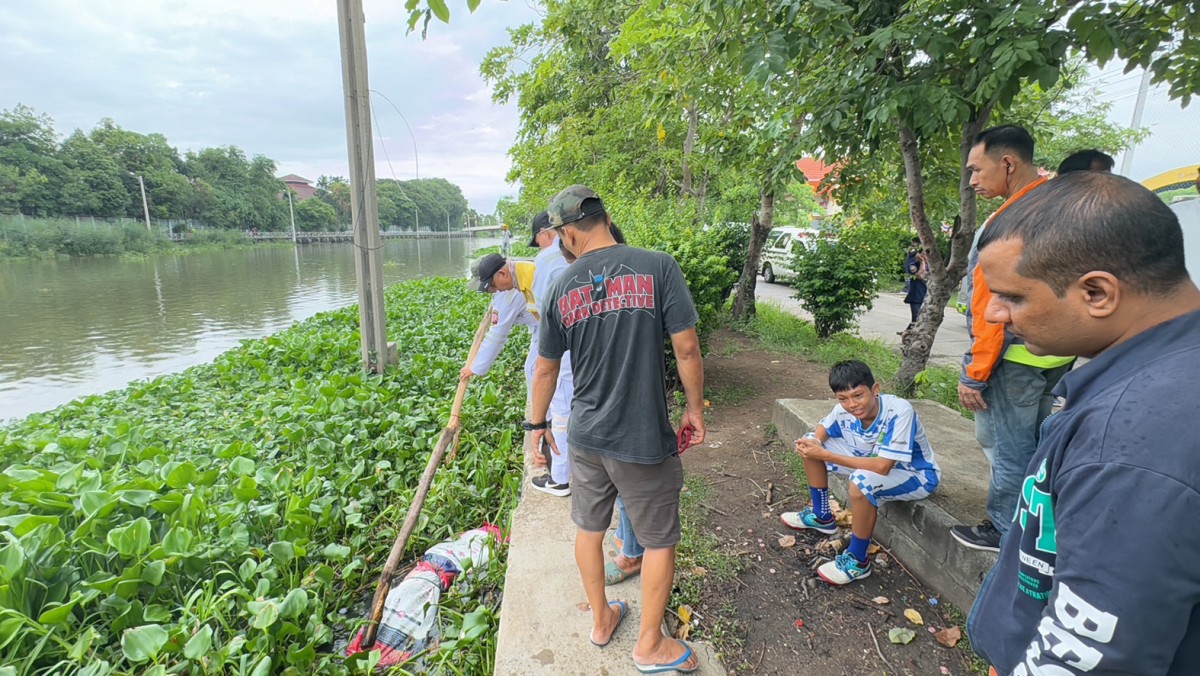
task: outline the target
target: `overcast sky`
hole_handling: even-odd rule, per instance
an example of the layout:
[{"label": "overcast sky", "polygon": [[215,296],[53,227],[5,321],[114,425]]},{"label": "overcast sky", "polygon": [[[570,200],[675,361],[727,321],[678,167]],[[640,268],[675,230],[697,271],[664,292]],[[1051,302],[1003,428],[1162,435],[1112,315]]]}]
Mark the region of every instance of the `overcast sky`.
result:
[{"label": "overcast sky", "polygon": [[[182,152],[209,146],[237,145],[249,155],[263,154],[277,161],[280,174],[295,173],[315,181],[320,174],[348,175],[336,0],[156,0],[39,0],[0,3],[0,109],[23,103],[51,116],[64,137],[76,128],[91,129],[101,118],[110,117],[123,127],[141,133],[160,132]],[[478,65],[489,48],[507,43],[506,28],[538,19],[528,0],[486,1],[471,15],[464,0],[451,0],[451,25],[431,21],[428,41],[407,33],[403,0],[365,0],[370,85],[396,105],[374,96],[377,177],[411,179],[415,173],[413,141],[399,115],[406,117],[415,136],[421,177],[443,177],[461,186],[472,207],[490,214],[498,198],[518,190],[504,180],[510,164],[507,154],[517,127],[517,107],[493,105],[489,86],[478,76]]]},{"label": "overcast sky", "polygon": [[[19,0],[0,3],[0,109],[23,103],[51,116],[64,136],[76,128],[90,129],[104,116],[135,132],[162,132],[181,152],[208,146],[237,145],[249,155],[264,154],[277,161],[280,174],[295,173],[315,181],[320,174],[347,175],[340,55],[335,0]],[[461,186],[474,209],[490,214],[498,198],[518,190],[504,181],[517,122],[516,106],[496,106],[477,68],[487,49],[507,43],[506,28],[538,19],[532,0],[484,0],[475,14],[467,14],[464,0],[451,0],[452,24],[431,23],[429,40],[407,34],[403,0],[365,0],[371,86],[391,100],[413,127],[421,177],[443,177]],[[1130,176],[1138,180],[1200,160],[1200,102],[1184,112],[1160,90],[1152,90],[1143,120],[1155,135],[1135,152]],[[377,177],[411,179],[415,174],[413,142],[399,115],[389,102],[375,96]],[[1097,75],[1102,99],[1113,101],[1112,119],[1129,125],[1139,81],[1111,69]]]}]

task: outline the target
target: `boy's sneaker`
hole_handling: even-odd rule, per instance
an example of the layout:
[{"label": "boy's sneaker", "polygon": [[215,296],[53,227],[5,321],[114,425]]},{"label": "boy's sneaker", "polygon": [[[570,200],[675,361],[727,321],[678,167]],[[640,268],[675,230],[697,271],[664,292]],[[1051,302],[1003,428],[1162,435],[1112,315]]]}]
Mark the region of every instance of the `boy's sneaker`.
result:
[{"label": "boy's sneaker", "polygon": [[782,524],[794,530],[813,530],[826,534],[835,534],[837,530],[836,520],[831,517],[828,521],[823,521],[817,518],[810,506],[799,512],[785,512],[780,515],[780,520]]},{"label": "boy's sneaker", "polygon": [[559,484],[554,482],[548,474],[540,476],[534,477],[531,482],[534,488],[543,492],[556,496],[562,497],[569,496],[571,491],[568,483]]},{"label": "boy's sneaker", "polygon": [[950,527],[951,535],[962,545],[969,548],[984,551],[999,552],[1001,534],[990,521],[984,520],[979,526],[969,526],[961,525]]},{"label": "boy's sneaker", "polygon": [[870,576],[872,572],[872,564],[869,558],[867,562],[861,564],[851,553],[843,552],[833,560],[820,566],[817,571],[818,575],[827,583],[840,586]]}]

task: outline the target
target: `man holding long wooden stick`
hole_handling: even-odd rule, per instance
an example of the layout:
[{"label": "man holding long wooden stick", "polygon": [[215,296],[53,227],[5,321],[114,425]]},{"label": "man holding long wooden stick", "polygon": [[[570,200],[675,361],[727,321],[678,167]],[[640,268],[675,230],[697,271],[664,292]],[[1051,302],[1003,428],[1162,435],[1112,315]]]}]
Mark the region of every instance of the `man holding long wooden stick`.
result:
[{"label": "man holding long wooden stick", "polygon": [[[603,540],[619,492],[645,552],[642,567],[643,604],[640,633],[631,658],[641,673],[693,672],[699,663],[688,644],[662,636],[661,625],[674,578],[675,548],[680,538],[679,499],[683,476],[677,441],[668,416],[663,335],[670,335],[688,405],[680,425],[692,428],[691,444],[701,443],[706,435],[703,417],[703,367],[695,325],[698,318],[679,265],[668,255],[616,244],[611,231],[611,220],[596,192],[578,184],[561,191],[547,208],[551,226],[577,259],[552,286],[541,318],[539,352],[533,383],[532,439],[535,449],[544,437],[556,453],[569,452],[572,466],[572,517],[578,528],[575,547],[576,560],[593,614],[592,644],[607,646],[629,609],[623,601],[608,601],[605,593]],[[545,420],[556,382],[561,355],[570,351],[575,377],[570,449],[559,448]]]}]

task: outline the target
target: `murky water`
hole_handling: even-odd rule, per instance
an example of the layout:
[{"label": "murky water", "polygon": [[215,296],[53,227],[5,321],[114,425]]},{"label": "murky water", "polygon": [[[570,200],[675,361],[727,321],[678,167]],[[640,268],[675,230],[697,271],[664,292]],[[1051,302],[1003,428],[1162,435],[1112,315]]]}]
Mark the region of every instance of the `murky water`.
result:
[{"label": "murky water", "polygon": [[[209,360],[245,339],[268,335],[321,311],[357,303],[353,246],[346,244],[259,248],[157,256],[139,262],[110,258],[22,261],[0,261],[0,422],[58,406],[80,396],[104,392],[138,380],[174,372]],[[465,276],[470,252],[498,242],[482,239],[386,241],[383,272],[386,285],[422,276]]]}]

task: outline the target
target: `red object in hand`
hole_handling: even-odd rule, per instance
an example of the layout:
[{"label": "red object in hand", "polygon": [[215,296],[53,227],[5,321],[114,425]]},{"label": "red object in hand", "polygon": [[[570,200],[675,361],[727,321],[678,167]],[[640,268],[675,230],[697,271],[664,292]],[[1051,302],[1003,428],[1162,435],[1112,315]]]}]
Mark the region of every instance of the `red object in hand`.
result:
[{"label": "red object in hand", "polygon": [[677,440],[678,444],[677,453],[681,455],[683,454],[685,450],[691,446],[691,439],[695,428],[689,424],[680,428],[677,434]]}]

